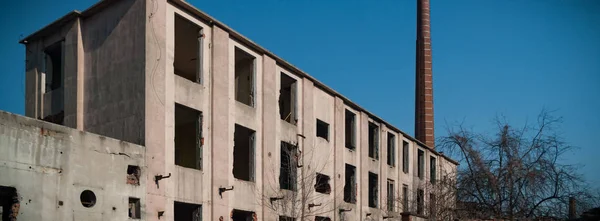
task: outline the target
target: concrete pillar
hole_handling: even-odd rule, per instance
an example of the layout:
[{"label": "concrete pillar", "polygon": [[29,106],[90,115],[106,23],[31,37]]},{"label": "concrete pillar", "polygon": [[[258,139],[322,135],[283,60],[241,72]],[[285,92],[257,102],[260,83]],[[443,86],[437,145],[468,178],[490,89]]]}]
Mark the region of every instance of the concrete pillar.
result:
[{"label": "concrete pillar", "polygon": [[337,209],[340,208],[343,202],[344,193],[345,177],[345,173],[344,154],[346,150],[345,145],[345,106],[343,100],[339,97],[335,97],[334,106],[334,122],[333,135],[334,149],[333,147],[334,155],[334,159],[332,179],[333,180],[332,187],[333,187],[332,192],[336,194],[334,200],[334,211],[333,215],[332,220],[338,220],[339,214]]},{"label": "concrete pillar", "polygon": [[[263,113],[262,116],[262,140],[263,148],[261,161],[262,165],[262,173],[263,183],[262,194],[259,194],[255,197],[261,197],[263,198],[261,202],[264,202],[264,197],[275,196],[276,193],[274,187],[280,186],[274,173],[280,169],[277,166],[277,150],[279,147],[276,136],[277,132],[277,121],[279,121],[279,113],[277,112],[278,96],[279,92],[277,90],[277,69],[275,60],[267,55],[263,55],[263,81],[262,86],[263,94],[262,98],[264,107],[270,107],[268,108],[262,108]],[[263,204],[262,209],[263,213],[258,216],[265,220],[278,220],[277,213]]]},{"label": "concrete pillar", "polygon": [[[82,68],[83,62],[79,63],[80,59],[82,61],[83,54],[79,54],[79,48],[82,47],[80,39],[81,35],[80,30],[80,19],[76,19],[72,24],[68,32],[65,36],[64,49],[64,68],[63,74],[64,82],[63,80],[64,114],[64,125],[72,128],[76,128],[80,125],[79,129],[83,129],[83,125],[82,122],[78,122],[78,116],[82,118],[83,114],[83,103],[78,103],[79,98],[83,95],[77,92],[83,89],[78,87],[83,85],[82,75],[83,76]],[[81,112],[77,112],[79,108]]]},{"label": "concrete pillar", "polygon": [[210,151],[211,156],[211,161],[209,165],[211,172],[211,177],[212,183],[209,185],[212,189],[210,199],[213,204],[208,206],[213,208],[209,213],[207,220],[217,220],[221,215],[227,220],[229,216],[229,201],[228,192],[224,192],[222,198],[218,193],[220,187],[227,187],[229,184],[229,178],[233,173],[227,169],[231,168],[230,162],[230,138],[232,142],[233,131],[230,131],[234,122],[230,117],[230,104],[229,100],[234,98],[230,94],[229,85],[232,81],[229,72],[229,34],[225,31],[217,26],[213,26],[212,31],[212,70],[210,74],[211,78],[211,103],[212,109],[211,113],[212,126],[212,131],[211,136],[212,146],[206,151]]}]

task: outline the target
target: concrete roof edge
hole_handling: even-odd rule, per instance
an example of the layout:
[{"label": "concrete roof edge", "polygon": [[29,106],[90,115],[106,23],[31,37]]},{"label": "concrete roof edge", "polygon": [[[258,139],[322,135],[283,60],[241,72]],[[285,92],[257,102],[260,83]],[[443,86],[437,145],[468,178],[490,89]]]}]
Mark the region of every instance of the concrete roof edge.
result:
[{"label": "concrete roof edge", "polygon": [[312,81],[318,87],[331,94],[341,98],[345,104],[365,113],[375,120],[386,125],[389,128],[401,134],[410,140],[418,143],[419,145],[424,147],[434,153],[457,165],[460,163],[436,151],[431,147],[402,131],[364,108],[353,102],[348,98],[339,93],[305,72],[271,52],[244,36],[223,23],[219,21],[192,5],[183,0],[167,0],[173,3],[185,10],[194,14],[207,22],[211,25],[217,26],[227,32],[236,40],[259,52],[272,57],[277,63],[290,71],[307,78]]},{"label": "concrete roof edge", "polygon": [[80,16],[81,16],[81,12],[77,11],[78,10],[73,10],[60,18],[47,25],[31,34],[19,41],[19,43],[24,44],[26,44],[29,40],[37,38],[44,35],[45,33],[54,29],[62,26],[62,24],[70,21]]}]

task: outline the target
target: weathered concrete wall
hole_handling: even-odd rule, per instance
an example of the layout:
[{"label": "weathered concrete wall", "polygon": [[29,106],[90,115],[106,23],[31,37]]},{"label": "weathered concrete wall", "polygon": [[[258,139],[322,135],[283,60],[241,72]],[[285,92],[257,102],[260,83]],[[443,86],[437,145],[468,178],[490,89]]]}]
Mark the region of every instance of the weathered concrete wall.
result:
[{"label": "weathered concrete wall", "polygon": [[[126,220],[128,216],[128,201],[130,197],[139,198],[144,209],[146,180],[142,179],[140,185],[127,184],[127,171],[128,165],[140,166],[142,176],[146,173],[145,168],[144,148],[137,145],[37,120],[0,111],[0,186],[8,186],[16,188],[20,199],[20,209],[18,220],[89,220],[93,221],[114,220]],[[96,194],[96,204],[88,208],[81,205],[80,194],[85,190],[90,190]],[[144,213],[141,220],[145,219]]]},{"label": "weathered concrete wall", "polygon": [[145,50],[146,0],[124,0],[114,2],[92,16],[82,21],[82,33],[84,57],[84,96],[84,130],[133,143],[144,145],[144,114],[145,92],[144,81],[146,77],[144,66],[145,62],[144,58]]}]

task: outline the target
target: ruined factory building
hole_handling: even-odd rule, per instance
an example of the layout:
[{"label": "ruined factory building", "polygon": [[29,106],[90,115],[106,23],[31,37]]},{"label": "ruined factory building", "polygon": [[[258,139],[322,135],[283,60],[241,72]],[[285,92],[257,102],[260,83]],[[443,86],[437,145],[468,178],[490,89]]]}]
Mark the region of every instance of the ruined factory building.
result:
[{"label": "ruined factory building", "polygon": [[[417,138],[410,136],[229,27],[182,0],[103,0],[83,11],[71,12],[21,40],[26,50],[26,80],[25,117],[0,111],[0,206],[3,220],[85,220],[89,221],[124,220],[269,220],[398,220],[405,216],[420,220],[429,218],[429,203],[435,197],[426,186],[440,179],[453,176],[457,163],[434,149],[431,68],[428,20],[429,4],[426,0],[419,0],[420,29],[417,35]],[[418,203],[413,207],[405,206],[404,200]],[[408,104],[415,101],[408,99],[398,101]]]}]

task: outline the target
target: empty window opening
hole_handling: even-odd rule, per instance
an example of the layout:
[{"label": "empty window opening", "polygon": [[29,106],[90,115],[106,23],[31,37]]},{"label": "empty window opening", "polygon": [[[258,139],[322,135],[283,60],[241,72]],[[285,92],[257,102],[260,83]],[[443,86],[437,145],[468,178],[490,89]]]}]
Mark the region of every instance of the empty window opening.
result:
[{"label": "empty window opening", "polygon": [[369,148],[368,152],[369,156],[370,157],[374,159],[379,159],[379,132],[379,128],[376,124],[369,122],[369,131],[368,136]]},{"label": "empty window opening", "polygon": [[430,157],[430,182],[433,184],[437,183],[436,182],[436,158],[432,157]]},{"label": "empty window opening", "polygon": [[409,204],[408,187],[407,185],[403,185],[402,190],[402,204],[403,212],[409,212]]},{"label": "empty window opening", "polygon": [[408,142],[404,141],[403,142],[403,171],[404,173],[408,173],[409,171],[409,146]]},{"label": "empty window opening", "polygon": [[345,112],[345,146],[349,149],[354,150],[356,147],[356,115],[352,112],[346,109]]},{"label": "empty window opening", "polygon": [[12,187],[0,186],[0,220],[17,220],[17,216],[19,215],[20,204],[19,199],[16,188]]},{"label": "empty window opening", "polygon": [[316,175],[316,182],[314,187],[316,192],[327,194],[330,194],[331,192],[331,188],[329,183],[330,179],[330,177],[326,175],[318,173]]},{"label": "empty window opening", "polygon": [[424,193],[423,189],[418,189],[417,192],[416,200],[417,202],[417,214],[422,215],[423,215],[424,211]]},{"label": "empty window opening", "polygon": [[291,217],[285,216],[279,216],[279,221],[296,221],[296,219]]},{"label": "empty window opening", "polygon": [[291,190],[295,191],[297,183],[296,181],[297,177],[297,147],[289,143],[281,141],[280,166],[280,173],[279,180],[280,188],[283,189]]},{"label": "empty window opening", "polygon": [[202,206],[197,204],[193,204],[174,201],[174,221],[201,221],[202,219]]},{"label": "empty window opening", "polygon": [[141,218],[140,201],[138,198],[129,198],[128,211],[129,217],[135,219],[139,219]]},{"label": "empty window opening", "polygon": [[395,160],[396,153],[395,142],[395,135],[391,134],[393,133],[388,133],[387,136],[387,164],[391,166],[395,166],[396,165]]},{"label": "empty window opening", "polygon": [[234,209],[231,214],[232,221],[255,221],[257,220],[256,215],[254,212],[250,211],[246,211]]},{"label": "empty window opening", "polygon": [[250,181],[254,181],[254,170],[255,152],[254,148],[255,144],[255,131],[236,124],[234,134],[234,152],[233,173],[234,177],[241,180]]},{"label": "empty window opening", "polygon": [[88,190],[84,190],[80,195],[80,201],[83,206],[89,208],[94,206],[96,202],[96,197],[94,193],[92,191]]},{"label": "empty window opening", "polygon": [[318,119],[317,118],[316,129],[316,133],[317,137],[319,137],[323,138],[328,141],[329,139],[329,124],[325,122]]},{"label": "empty window opening", "polygon": [[175,164],[183,167],[202,170],[202,150],[203,142],[202,129],[203,117],[202,112],[193,109],[179,104],[175,104]]},{"label": "empty window opening", "polygon": [[394,211],[394,204],[395,200],[394,195],[394,181],[392,180],[387,180],[387,210],[390,211]]},{"label": "empty window opening", "polygon": [[356,175],[356,167],[348,164],[345,164],[345,175],[344,196],[344,201],[350,203],[356,203],[357,192]]},{"label": "empty window opening", "polygon": [[368,201],[369,207],[376,208],[378,207],[378,175],[374,173],[369,172],[368,177],[368,186],[369,190],[368,197]]},{"label": "empty window opening", "polygon": [[298,124],[297,123],[297,81],[293,78],[281,72],[280,77],[280,88],[279,105],[280,119],[281,119],[294,125]]},{"label": "empty window opening", "polygon": [[175,17],[175,36],[174,59],[174,73],[177,75],[194,82],[201,83],[202,55],[203,31],[201,27],[181,16],[176,14]]},{"label": "empty window opening", "polygon": [[418,150],[418,169],[418,177],[421,179],[423,179],[424,173],[424,151],[420,150]]},{"label": "empty window opening", "polygon": [[317,216],[315,217],[315,221],[331,221],[331,219],[329,217]]},{"label": "empty window opening", "polygon": [[249,106],[254,107],[254,99],[255,79],[255,58],[251,55],[243,50],[236,47],[235,50],[235,96],[236,100]]},{"label": "empty window opening", "polygon": [[64,76],[64,41],[60,41],[51,45],[44,50],[45,56],[45,82],[46,92],[47,92],[61,88],[63,86]]},{"label": "empty window opening", "polygon": [[139,166],[128,165],[127,170],[127,179],[126,183],[128,184],[135,185],[139,185],[140,175],[141,170],[140,170]]},{"label": "empty window opening", "polygon": [[430,219],[435,220],[437,211],[436,202],[436,198],[435,194],[431,193],[429,195],[429,214]]}]

